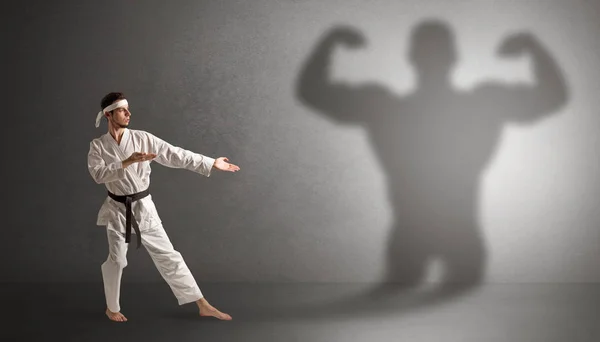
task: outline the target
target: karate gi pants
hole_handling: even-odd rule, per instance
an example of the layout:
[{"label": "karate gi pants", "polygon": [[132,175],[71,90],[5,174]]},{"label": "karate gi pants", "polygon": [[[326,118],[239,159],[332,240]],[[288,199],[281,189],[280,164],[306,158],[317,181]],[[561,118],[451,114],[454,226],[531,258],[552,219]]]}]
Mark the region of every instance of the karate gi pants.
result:
[{"label": "karate gi pants", "polygon": [[[140,226],[142,244],[146,249],[162,277],[167,282],[180,305],[193,302],[203,297],[203,295],[190,271],[179,252],[175,250],[162,225],[162,223],[143,230]],[[127,255],[128,245],[125,241],[125,234],[116,231],[107,227],[107,233],[109,252],[108,257],[101,267],[107,306],[111,312],[120,312],[120,289],[123,270],[127,265]],[[132,231],[131,243],[135,243],[134,232]]]}]

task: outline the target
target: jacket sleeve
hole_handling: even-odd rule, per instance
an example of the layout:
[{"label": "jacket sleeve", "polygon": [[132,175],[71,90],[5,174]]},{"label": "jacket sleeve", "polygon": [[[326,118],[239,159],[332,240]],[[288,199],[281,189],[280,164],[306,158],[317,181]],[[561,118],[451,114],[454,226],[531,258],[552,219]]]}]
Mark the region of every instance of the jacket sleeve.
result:
[{"label": "jacket sleeve", "polygon": [[215,159],[198,153],[193,152],[171,144],[149,133],[148,134],[153,152],[157,154],[157,157],[153,160],[166,167],[184,169],[198,173],[203,175],[209,177],[215,161]]},{"label": "jacket sleeve", "polygon": [[88,159],[87,163],[90,174],[96,183],[100,184],[120,180],[125,178],[125,171],[121,161],[114,162],[107,165],[101,156],[100,150],[100,146],[93,141],[90,144],[90,148],[88,154]]}]

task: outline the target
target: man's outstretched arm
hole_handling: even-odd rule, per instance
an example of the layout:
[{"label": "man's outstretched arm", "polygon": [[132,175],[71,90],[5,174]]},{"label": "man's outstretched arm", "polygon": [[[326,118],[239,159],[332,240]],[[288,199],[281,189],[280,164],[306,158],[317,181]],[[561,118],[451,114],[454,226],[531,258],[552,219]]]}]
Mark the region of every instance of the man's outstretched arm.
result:
[{"label": "man's outstretched arm", "polygon": [[212,158],[202,154],[193,152],[171,144],[149,133],[147,133],[151,141],[152,151],[156,156],[154,159],[157,163],[167,167],[184,169],[199,173],[207,177],[209,177],[213,169],[217,169],[223,171],[234,172],[239,171],[239,166],[229,163],[227,157]]}]

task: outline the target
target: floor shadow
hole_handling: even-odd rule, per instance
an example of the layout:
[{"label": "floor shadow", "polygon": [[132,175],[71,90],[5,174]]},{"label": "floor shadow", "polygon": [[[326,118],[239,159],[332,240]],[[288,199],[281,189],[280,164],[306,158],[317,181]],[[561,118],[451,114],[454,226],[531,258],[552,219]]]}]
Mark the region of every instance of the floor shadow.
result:
[{"label": "floor shadow", "polygon": [[[123,289],[127,292],[123,302],[125,313],[130,321],[123,323],[111,322],[105,315],[104,295],[97,283],[3,283],[0,292],[0,301],[9,314],[4,323],[3,335],[7,341],[32,341],[58,339],[62,341],[214,341],[282,341],[397,340],[404,335],[420,341],[422,337],[436,335],[438,340],[448,337],[453,340],[470,341],[490,340],[515,341],[568,341],[577,336],[577,340],[596,341],[600,331],[597,324],[600,287],[596,284],[509,284],[487,285],[461,302],[421,312],[418,318],[414,316],[415,310],[398,310],[399,306],[420,302],[419,295],[400,297],[388,296],[380,302],[358,300],[354,302],[347,301],[344,307],[339,299],[360,293],[365,286],[352,283],[328,284],[305,283],[301,284],[228,283],[201,285],[212,302],[233,316],[233,321],[226,322],[199,316],[194,304],[179,306],[176,300],[162,282],[150,283],[127,283]],[[402,320],[406,312],[411,312],[410,321]],[[351,338],[340,338],[340,331],[352,332],[344,336]]]},{"label": "floor shadow", "polygon": [[[430,19],[419,23],[411,33],[408,57],[416,72],[415,92],[404,96],[396,95],[384,86],[375,84],[355,85],[334,82],[328,75],[334,51],[339,48],[355,49],[365,46],[366,40],[360,32],[350,27],[335,27],[324,34],[303,66],[296,85],[296,95],[303,104],[328,119],[343,125],[359,125],[364,127],[387,179],[389,199],[392,205],[394,218],[387,245],[386,274],[379,284],[360,294],[346,298],[335,305],[328,303],[326,311],[344,313],[366,309],[381,310],[386,300],[406,294],[405,299],[392,302],[390,309],[414,309],[456,298],[478,287],[484,279],[488,255],[478,218],[480,181],[498,146],[503,129],[507,124],[532,125],[550,116],[567,103],[568,93],[563,74],[542,43],[531,33],[517,33],[507,37],[500,44],[497,53],[502,58],[528,57],[531,61],[535,83],[510,84],[487,80],[466,92],[452,86],[450,76],[458,61],[454,35],[449,25],[442,20]],[[432,261],[442,262],[443,276],[435,290],[415,293],[423,284]]]}]

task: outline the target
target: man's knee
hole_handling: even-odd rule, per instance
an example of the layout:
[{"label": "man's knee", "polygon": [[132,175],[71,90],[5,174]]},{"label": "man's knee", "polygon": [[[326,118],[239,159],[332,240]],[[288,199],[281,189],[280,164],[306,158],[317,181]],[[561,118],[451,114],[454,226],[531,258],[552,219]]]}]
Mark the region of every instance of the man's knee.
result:
[{"label": "man's knee", "polygon": [[103,265],[109,265],[123,269],[124,268],[125,268],[128,264],[126,257],[113,254],[109,254],[106,260]]}]

